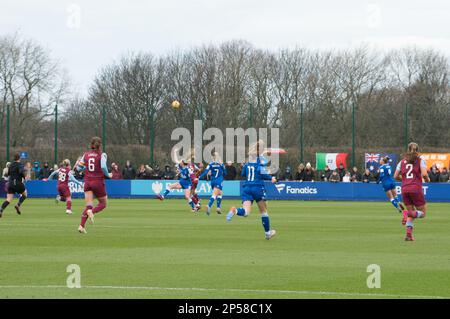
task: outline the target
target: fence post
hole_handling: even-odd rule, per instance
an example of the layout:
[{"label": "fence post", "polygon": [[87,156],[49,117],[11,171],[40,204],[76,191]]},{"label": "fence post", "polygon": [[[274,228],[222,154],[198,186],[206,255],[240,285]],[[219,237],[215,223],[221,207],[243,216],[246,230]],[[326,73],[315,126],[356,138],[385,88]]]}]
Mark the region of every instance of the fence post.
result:
[{"label": "fence post", "polygon": [[149,126],[150,130],[149,134],[150,142],[150,165],[153,165],[154,163],[154,112],[149,110]]},{"label": "fence post", "polygon": [[104,104],[102,106],[102,144],[103,152],[106,152],[106,108]]},{"label": "fence post", "polygon": [[55,119],[53,120],[55,121],[54,126],[54,164],[58,164],[58,106],[56,103],[55,107],[54,112]]},{"label": "fence post", "polygon": [[409,109],[408,104],[405,105],[404,118],[404,139],[405,151],[408,147],[409,136]]},{"label": "fence post", "polygon": [[300,162],[303,163],[304,159],[304,129],[303,125],[304,123],[303,112],[304,110],[303,103],[300,103]]},{"label": "fence post", "polygon": [[249,109],[249,127],[253,127],[254,123],[253,125],[253,107],[251,103],[250,102]]},{"label": "fence post", "polygon": [[6,161],[9,162],[10,160],[10,106],[11,105],[7,104],[6,124]]},{"label": "fence post", "polygon": [[356,122],[355,115],[355,104],[353,101],[352,106],[352,167],[356,166],[355,165],[356,156],[355,149],[355,137],[356,125],[355,120]]}]

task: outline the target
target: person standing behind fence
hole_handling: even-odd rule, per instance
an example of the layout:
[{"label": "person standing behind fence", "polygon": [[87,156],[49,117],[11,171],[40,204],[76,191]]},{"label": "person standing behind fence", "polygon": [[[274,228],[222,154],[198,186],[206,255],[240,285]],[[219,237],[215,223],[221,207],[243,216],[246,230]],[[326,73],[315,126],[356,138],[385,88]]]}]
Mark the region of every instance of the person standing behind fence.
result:
[{"label": "person standing behind fence", "polygon": [[330,178],[333,172],[331,170],[328,165],[326,165],[324,171],[321,173],[320,178],[321,181],[329,181]]},{"label": "person standing behind fence", "polygon": [[448,171],[446,167],[444,167],[441,172],[439,178],[439,182],[440,182],[444,183],[449,182],[449,175]]},{"label": "person standing behind fence", "polygon": [[337,183],[341,181],[339,174],[337,169],[335,169],[332,173],[329,179],[329,181],[333,183]]},{"label": "person standing behind fence", "polygon": [[132,166],[130,161],[128,159],[126,162],[126,166],[123,168],[122,173],[123,179],[127,180],[131,180],[136,178],[136,169]]},{"label": "person standing behind fence", "polygon": [[304,181],[305,177],[305,171],[304,164],[302,163],[300,163],[297,170],[295,177],[295,180],[302,182]]},{"label": "person standing behind fence", "polygon": [[237,171],[232,162],[233,161],[227,161],[225,166],[227,173],[226,177],[225,175],[225,180],[234,180],[236,179]]},{"label": "person standing behind fence", "polygon": [[112,179],[115,180],[119,180],[123,179],[122,175],[118,166],[117,163],[113,162],[111,165],[111,169]]},{"label": "person standing behind fence", "polygon": [[314,170],[309,162],[308,164],[307,162],[306,166],[305,173],[303,181],[308,182],[314,182],[315,180],[315,174]]},{"label": "person standing behind fence", "polygon": [[365,169],[365,172],[362,177],[362,182],[365,183],[369,183],[374,181],[374,179],[369,169]]},{"label": "person standing behind fence", "polygon": [[8,169],[11,163],[9,162],[7,162],[4,169],[3,170],[2,175],[2,179],[6,181],[8,181]]}]

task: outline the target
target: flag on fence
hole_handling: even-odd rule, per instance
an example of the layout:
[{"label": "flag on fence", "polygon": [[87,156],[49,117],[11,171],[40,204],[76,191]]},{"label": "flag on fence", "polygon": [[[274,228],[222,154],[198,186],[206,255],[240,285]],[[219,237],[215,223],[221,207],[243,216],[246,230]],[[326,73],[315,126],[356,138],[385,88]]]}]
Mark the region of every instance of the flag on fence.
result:
[{"label": "flag on fence", "polygon": [[365,153],[365,168],[367,168],[372,172],[376,171],[379,167],[381,158],[388,156],[390,159],[390,163],[391,167],[395,170],[397,163],[397,154],[387,153]]},{"label": "flag on fence", "polygon": [[328,165],[331,170],[334,170],[342,163],[346,169],[347,167],[347,160],[348,154],[346,153],[316,153],[316,169],[319,170],[324,170],[325,166]]}]

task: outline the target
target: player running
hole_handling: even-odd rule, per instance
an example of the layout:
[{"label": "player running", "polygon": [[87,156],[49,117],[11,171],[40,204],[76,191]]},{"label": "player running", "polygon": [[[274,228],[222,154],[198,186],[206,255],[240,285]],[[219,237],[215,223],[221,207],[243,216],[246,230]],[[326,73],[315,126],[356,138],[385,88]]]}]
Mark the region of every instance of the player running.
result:
[{"label": "player running", "polygon": [[381,158],[380,163],[381,165],[379,171],[379,176],[378,183],[381,182],[383,189],[393,206],[401,213],[405,210],[404,206],[399,199],[395,188],[395,184],[394,180],[392,176],[392,169],[389,163],[390,159],[387,155],[386,157]]},{"label": "player running", "polygon": [[209,217],[213,203],[217,200],[216,209],[216,214],[221,214],[221,210],[222,192],[224,176],[226,175],[226,171],[225,167],[220,158],[219,154],[214,152],[213,162],[209,163],[203,173],[199,177],[199,179],[204,178],[210,171],[211,184],[212,190],[213,188],[213,193],[208,204],[206,213]]},{"label": "player running", "polygon": [[70,164],[70,160],[65,159],[62,163],[59,169],[55,170],[45,181],[50,180],[56,176],[58,180],[57,185],[58,194],[56,198],[56,201],[66,202],[66,214],[71,215],[72,213],[72,201],[70,189],[68,185],[70,181],[75,183],[78,185],[82,186],[82,183],[75,178],[71,170]]},{"label": "player running", "polygon": [[[87,220],[89,219],[90,224],[94,224],[94,214],[98,213],[107,207],[107,195],[104,180],[106,178],[110,178],[113,176],[108,172],[107,165],[107,154],[101,152],[101,139],[98,137],[93,137],[90,144],[90,151],[86,152],[78,162],[77,169],[85,171],[84,190],[86,206],[81,217],[81,222],[78,231],[81,233],[87,233],[85,226]],[[99,203],[94,209],[93,207],[94,195],[96,197]]]},{"label": "player running", "polygon": [[423,185],[422,178],[428,183],[430,180],[427,171],[425,161],[419,157],[419,146],[415,143],[410,143],[408,146],[408,150],[403,159],[398,165],[393,178],[399,179],[401,175],[402,185],[402,192],[403,202],[405,203],[407,210],[403,211],[402,225],[406,225],[406,234],[405,241],[414,241],[413,232],[413,220],[417,218],[424,218],[426,214],[426,203],[423,192],[422,183]]},{"label": "player running", "polygon": [[268,240],[272,238],[276,235],[276,231],[270,228],[270,220],[267,211],[266,198],[266,194],[264,186],[264,180],[270,180],[274,183],[276,183],[276,178],[268,174],[263,164],[261,164],[261,160],[259,154],[261,154],[260,149],[262,149],[263,143],[260,139],[254,146],[250,147],[249,154],[249,161],[243,166],[241,175],[246,178],[243,184],[242,199],[243,207],[237,208],[232,206],[227,216],[227,221],[231,221],[232,217],[235,215],[246,217],[250,214],[253,201],[256,201],[261,214],[261,218],[265,233],[265,238]]},{"label": "player running", "polygon": [[195,164],[195,154],[193,149],[191,152],[191,156],[188,156],[192,159],[188,165],[189,173],[190,173],[191,185],[191,196],[193,203],[194,201],[195,209],[196,211],[200,210],[201,206],[200,201],[200,199],[196,191],[197,185],[198,187],[199,179],[200,167]]},{"label": "player running", "polygon": [[176,189],[183,189],[184,191],[185,198],[190,206],[193,212],[198,212],[192,199],[191,192],[192,181],[191,180],[189,166],[188,162],[184,160],[180,160],[180,161],[177,167],[179,174],[179,181],[175,183],[169,184],[167,188],[163,194],[158,194],[157,197],[159,200],[163,201],[165,197],[169,194],[171,190]]},{"label": "player running", "polygon": [[9,179],[8,181],[7,196],[0,209],[0,219],[2,216],[3,212],[13,199],[15,194],[20,194],[19,200],[15,207],[17,214],[21,215],[20,207],[27,198],[27,193],[24,182],[25,178],[25,170],[23,165],[20,161],[20,154],[14,154],[14,162],[8,167],[8,171],[6,175]]}]

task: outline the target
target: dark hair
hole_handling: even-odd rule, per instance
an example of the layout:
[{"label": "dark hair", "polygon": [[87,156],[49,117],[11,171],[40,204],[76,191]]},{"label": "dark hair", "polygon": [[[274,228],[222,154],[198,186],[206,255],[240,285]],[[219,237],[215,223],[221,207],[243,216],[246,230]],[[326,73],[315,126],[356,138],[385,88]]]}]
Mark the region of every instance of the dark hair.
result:
[{"label": "dark hair", "polygon": [[18,161],[22,158],[21,157],[19,153],[15,153],[14,156],[14,161]]},{"label": "dark hair", "polygon": [[386,156],[381,159],[385,164],[389,163],[390,159],[390,157],[388,156]]},{"label": "dark hair", "polygon": [[100,148],[102,144],[101,138],[97,137],[93,137],[91,140],[90,147],[91,149],[96,150],[100,150]]},{"label": "dark hair", "polygon": [[417,143],[412,142],[408,144],[408,149],[404,157],[408,163],[412,164],[416,161],[419,156],[419,147]]}]

